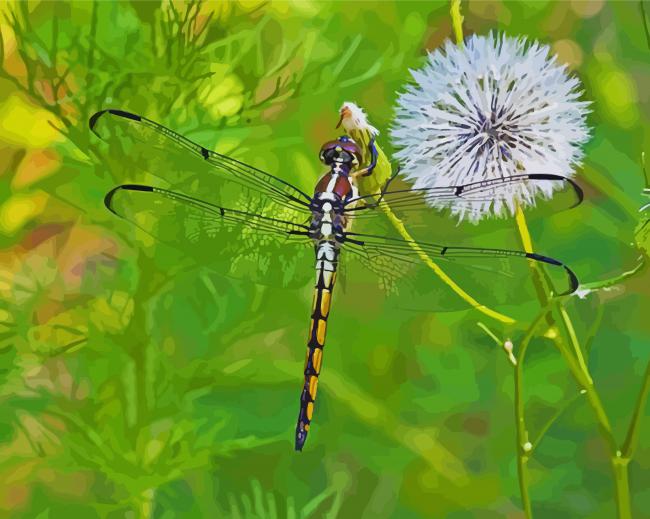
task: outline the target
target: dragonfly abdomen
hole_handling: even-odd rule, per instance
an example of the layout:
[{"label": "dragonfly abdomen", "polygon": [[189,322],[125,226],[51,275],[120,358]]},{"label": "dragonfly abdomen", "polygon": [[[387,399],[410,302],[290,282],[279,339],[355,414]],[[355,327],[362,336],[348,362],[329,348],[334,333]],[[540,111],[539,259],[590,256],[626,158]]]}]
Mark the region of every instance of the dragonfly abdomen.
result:
[{"label": "dragonfly abdomen", "polygon": [[317,278],[314,293],[304,372],[304,383],[300,399],[300,409],[296,428],[295,449],[301,451],[306,440],[312,419],[317,390],[318,382],[322,364],[322,358],[328,318],[331,305],[332,291],[335,283],[337,259],[339,251],[331,242],[322,242],[317,245]]}]

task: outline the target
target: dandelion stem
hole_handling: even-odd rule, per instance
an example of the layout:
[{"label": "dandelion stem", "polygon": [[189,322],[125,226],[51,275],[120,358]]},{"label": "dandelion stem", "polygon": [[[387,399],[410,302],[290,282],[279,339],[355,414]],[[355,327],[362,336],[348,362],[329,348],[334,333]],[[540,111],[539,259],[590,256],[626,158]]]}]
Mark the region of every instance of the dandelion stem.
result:
[{"label": "dandelion stem", "polygon": [[515,218],[523,247],[525,252],[529,253],[533,252],[532,240],[530,234],[523,211],[518,204],[515,214]]},{"label": "dandelion stem", "polygon": [[[524,212],[518,204],[515,211],[515,220],[524,251],[528,253],[534,253],[533,248],[532,241],[525,217]],[[547,305],[549,301],[549,288],[545,282],[539,267],[536,263],[531,261],[530,264],[532,275],[533,283],[540,303],[543,307]]]},{"label": "dandelion stem", "polygon": [[450,13],[454,35],[459,46],[463,43],[463,34],[462,25],[464,18],[461,13],[460,6],[461,3],[460,0],[451,0],[450,4]]},{"label": "dandelion stem", "polygon": [[393,226],[408,243],[412,249],[416,252],[425,265],[431,269],[436,275],[460,297],[470,305],[486,315],[494,319],[507,324],[511,324],[516,321],[512,318],[500,313],[480,303],[464,290],[448,275],[444,271],[437,263],[435,263],[413,238],[407,230],[403,223],[386,204],[381,204],[380,206]]}]

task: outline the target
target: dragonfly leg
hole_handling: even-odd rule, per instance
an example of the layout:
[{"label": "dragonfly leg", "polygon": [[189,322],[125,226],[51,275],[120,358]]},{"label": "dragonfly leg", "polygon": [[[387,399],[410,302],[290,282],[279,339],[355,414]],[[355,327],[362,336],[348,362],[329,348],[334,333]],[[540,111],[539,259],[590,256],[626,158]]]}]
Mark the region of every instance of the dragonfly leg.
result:
[{"label": "dragonfly leg", "polygon": [[361,176],[365,177],[371,175],[376,165],[378,157],[378,153],[375,144],[375,137],[373,136],[370,141],[368,147],[370,151],[371,155],[371,160],[369,165],[351,174],[352,177],[355,178]]}]

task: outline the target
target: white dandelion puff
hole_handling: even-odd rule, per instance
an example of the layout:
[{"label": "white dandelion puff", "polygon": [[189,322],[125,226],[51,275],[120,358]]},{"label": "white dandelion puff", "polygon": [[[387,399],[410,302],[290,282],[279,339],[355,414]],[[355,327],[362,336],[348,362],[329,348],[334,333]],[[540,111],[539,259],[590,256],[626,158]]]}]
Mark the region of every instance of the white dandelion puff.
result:
[{"label": "white dandelion puff", "polygon": [[[491,33],[487,36],[470,36],[462,47],[447,41],[443,50],[438,49],[428,55],[428,61],[423,68],[411,71],[414,81],[397,99],[396,118],[390,131],[404,175],[414,183],[414,189],[459,185],[522,174],[547,173],[571,178],[583,157],[582,146],[590,135],[585,121],[588,103],[578,99],[582,93],[579,80],[568,75],[566,67],[557,63],[548,46],[521,38],[512,38]],[[541,180],[534,183],[517,183],[500,189],[498,196],[460,205],[431,201],[433,207],[450,207],[451,213],[475,222],[487,215],[504,216],[514,213],[516,207],[534,206],[536,197],[549,198],[562,183]]]}]

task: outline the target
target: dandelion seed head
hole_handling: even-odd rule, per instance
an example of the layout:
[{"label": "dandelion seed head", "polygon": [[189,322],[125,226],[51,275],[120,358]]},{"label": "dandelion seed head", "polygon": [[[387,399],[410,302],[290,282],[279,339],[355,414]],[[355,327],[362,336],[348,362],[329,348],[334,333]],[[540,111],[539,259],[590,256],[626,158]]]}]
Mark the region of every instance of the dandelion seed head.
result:
[{"label": "dandelion seed head", "polygon": [[[571,178],[584,155],[581,148],[590,135],[585,121],[588,103],[579,100],[582,93],[579,80],[569,75],[550,53],[550,48],[537,42],[491,34],[487,36],[470,36],[462,47],[447,41],[443,48],[430,53],[424,68],[411,71],[414,81],[398,98],[395,120],[391,132],[404,175],[414,183],[414,189],[459,185],[522,174],[549,173]],[[430,202],[435,208],[450,207],[452,214],[476,222],[483,217],[513,214],[518,204],[522,207],[534,206],[537,197],[550,198],[561,183],[545,180],[502,187],[496,196],[461,204]]]}]

